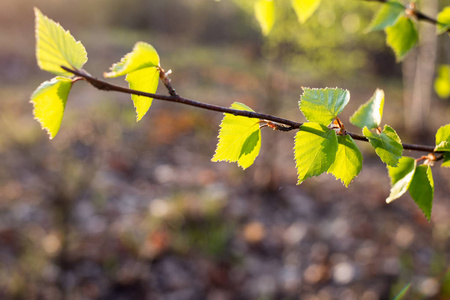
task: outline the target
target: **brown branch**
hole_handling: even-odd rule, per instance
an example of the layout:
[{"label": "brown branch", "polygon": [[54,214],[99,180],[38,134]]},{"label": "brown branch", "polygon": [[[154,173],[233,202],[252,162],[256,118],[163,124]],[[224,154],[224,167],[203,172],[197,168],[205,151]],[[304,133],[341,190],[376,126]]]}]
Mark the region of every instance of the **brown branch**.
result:
[{"label": "brown branch", "polygon": [[271,121],[286,125],[285,132],[289,127],[289,130],[298,129],[303,123],[296,122],[270,115],[248,111],[239,110],[200,102],[182,97],[177,95],[162,95],[144,92],[123,87],[111,84],[107,82],[94,77],[83,70],[73,70],[64,66],[60,66],[65,70],[81,77],[99,90],[120,92],[128,94],[133,94],[165,101],[174,102],[209,110],[231,114],[245,117]]},{"label": "brown branch", "polygon": [[[432,24],[435,25],[442,24],[436,20],[438,19],[436,19],[431,17],[425,14],[414,7],[410,7],[409,5],[403,5],[403,7],[416,17],[418,21],[424,21]],[[387,3],[390,1],[386,0],[362,0],[368,2],[374,2]],[[450,28],[449,27],[446,31],[446,32],[450,32]]]},{"label": "brown branch", "polygon": [[171,81],[168,76],[171,72],[171,70],[170,70],[167,72],[165,72],[160,66],[159,68],[160,74],[160,78],[171,96],[178,96],[178,95],[173,87],[172,88]]},{"label": "brown branch", "polygon": [[[183,104],[208,110],[214,111],[263,120],[275,122],[275,124],[272,124],[271,128],[282,131],[289,131],[299,129],[303,123],[293,121],[267,114],[265,114],[249,111],[238,110],[226,107],[204,103],[182,97],[175,93],[175,95],[163,95],[144,92],[123,87],[111,84],[107,82],[94,77],[83,70],[73,70],[62,65],[61,68],[78,76],[88,82],[99,90],[110,91],[114,91],[128,94],[132,94],[170,102],[174,102]],[[408,150],[432,153],[434,150],[434,146],[408,144],[402,143],[403,149]],[[346,131],[344,132],[354,139],[366,142],[370,141],[364,136]],[[175,91],[170,84],[170,79],[169,82],[169,87],[165,84],[170,94],[171,90]],[[163,75],[167,78],[167,75]]]}]

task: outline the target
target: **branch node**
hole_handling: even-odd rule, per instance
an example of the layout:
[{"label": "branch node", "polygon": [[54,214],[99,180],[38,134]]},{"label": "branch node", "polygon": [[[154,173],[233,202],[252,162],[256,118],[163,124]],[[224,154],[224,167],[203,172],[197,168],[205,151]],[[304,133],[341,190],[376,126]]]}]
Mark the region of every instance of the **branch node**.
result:
[{"label": "branch node", "polygon": [[159,68],[160,74],[160,78],[167,89],[170,95],[175,97],[179,97],[174,88],[172,87],[170,77],[169,79],[168,75],[172,74],[172,70],[168,70],[166,73],[160,66]]}]

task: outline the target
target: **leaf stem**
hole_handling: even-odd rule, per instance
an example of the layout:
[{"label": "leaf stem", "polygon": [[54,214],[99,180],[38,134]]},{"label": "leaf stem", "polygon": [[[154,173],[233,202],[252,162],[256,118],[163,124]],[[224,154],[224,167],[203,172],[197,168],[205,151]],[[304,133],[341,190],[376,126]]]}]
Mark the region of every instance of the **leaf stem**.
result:
[{"label": "leaf stem", "polygon": [[[253,118],[275,122],[272,128],[282,131],[289,131],[299,129],[303,122],[297,122],[271,115],[249,111],[245,111],[201,102],[182,97],[175,93],[175,91],[170,84],[170,80],[168,80],[169,86],[164,83],[169,92],[172,90],[175,95],[164,95],[156,94],[135,90],[112,84],[94,77],[85,71],[83,70],[74,70],[64,66],[61,66],[61,68],[85,80],[99,90],[110,91],[114,91],[129,94],[133,94],[160,100],[165,101],[179,103],[208,110],[252,118]],[[407,144],[401,144],[405,150],[417,151],[430,153],[434,152],[434,146]],[[346,134],[359,141],[369,142],[366,137],[358,134],[345,131]],[[168,79],[166,75],[164,76]]]}]

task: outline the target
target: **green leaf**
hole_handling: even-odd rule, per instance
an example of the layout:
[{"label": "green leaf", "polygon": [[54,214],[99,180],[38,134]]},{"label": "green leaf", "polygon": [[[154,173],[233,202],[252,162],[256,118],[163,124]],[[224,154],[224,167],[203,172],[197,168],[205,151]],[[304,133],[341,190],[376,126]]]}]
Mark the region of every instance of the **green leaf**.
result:
[{"label": "green leaf", "polygon": [[120,62],[113,64],[110,72],[104,74],[105,77],[109,78],[121,76],[128,74],[132,72],[147,68],[158,68],[160,63],[159,55],[153,46],[147,43],[143,42],[137,42],[131,52],[127,54],[122,58]]},{"label": "green leaf", "polygon": [[[159,81],[159,66],[160,60],[157,52],[153,46],[144,42],[137,42],[132,51],[123,57],[120,62],[113,64],[109,73],[105,73],[104,76],[108,78],[126,75],[126,80],[129,84],[129,88],[149,93],[155,93],[157,89]],[[131,95],[135,107],[137,116],[135,120],[140,121],[152,104],[152,98],[135,95]]]},{"label": "green leaf", "polygon": [[366,127],[364,127],[363,132],[364,136],[366,136],[373,147],[374,147],[377,154],[383,162],[390,166],[394,167],[397,166],[398,162],[402,155],[403,149],[400,138],[392,127],[385,125],[383,131],[379,134],[373,133]]},{"label": "green leaf", "polygon": [[388,166],[388,170],[391,181],[391,188],[389,197],[386,200],[387,203],[389,203],[400,197],[407,191],[410,186],[416,167],[416,163],[415,159],[408,157],[402,157],[399,161],[398,165],[395,167]]},{"label": "green leaf", "polygon": [[341,180],[347,188],[350,183],[360,172],[362,168],[362,155],[359,149],[351,136],[347,135],[339,135],[338,138],[338,148],[334,162],[327,171],[327,173],[332,173],[336,178]]},{"label": "green leaf", "polygon": [[349,101],[350,97],[349,91],[337,88],[313,89],[307,88],[303,88],[304,91],[301,97],[299,104],[300,109],[309,122],[316,122],[323,125],[328,126],[332,121],[343,109]]},{"label": "green leaf", "polygon": [[445,152],[443,155],[444,158],[441,166],[444,167],[450,167],[450,154],[449,152]]},{"label": "green leaf", "polygon": [[59,130],[63,116],[69,92],[72,86],[72,80],[64,77],[56,77],[48,81],[43,82],[34,92],[31,97],[31,103],[33,103],[34,108],[33,112],[35,119],[39,121],[41,127],[47,131],[51,139],[53,139]]},{"label": "green leaf", "polygon": [[376,15],[372,20],[368,28],[367,27],[367,32],[386,29],[384,28],[394,25],[405,10],[404,6],[400,2],[396,1],[389,1],[384,3],[381,8]]},{"label": "green leaf", "polygon": [[298,180],[297,184],[301,184],[305,179],[313,176],[317,176],[326,171],[331,166],[335,159],[337,148],[338,150],[338,142],[335,131],[330,129],[325,126],[317,123],[308,122],[310,123],[304,123],[295,137],[295,158],[298,175]]},{"label": "green leaf", "polygon": [[423,212],[427,219],[430,220],[431,214],[434,191],[434,183],[431,168],[429,165],[421,165],[417,166],[409,188],[409,192],[411,196],[414,200],[418,206]]},{"label": "green leaf", "polygon": [[395,300],[402,300],[406,295],[410,288],[411,284],[410,283],[408,284],[398,293],[394,299]]},{"label": "green leaf", "polygon": [[418,40],[418,33],[413,21],[409,18],[403,16],[399,18],[397,22],[392,26],[386,28],[387,40],[387,44],[394,50],[396,57],[397,61],[402,61],[408,52],[417,44]]},{"label": "green leaf", "polygon": [[[159,81],[159,69],[152,67],[146,68],[130,73],[126,76],[126,80],[129,84],[129,88],[133,89],[154,94],[157,89]],[[136,95],[132,95],[131,97],[133,101],[137,116],[136,115],[136,120],[139,122],[149,109],[152,103],[152,98]]]},{"label": "green leaf", "polygon": [[[225,115],[220,126],[219,139],[215,154],[212,159],[213,162],[223,161],[236,162],[241,168],[245,169],[252,165],[259,153],[261,145],[261,133],[258,119],[249,118],[241,116],[237,116],[230,114],[223,114]],[[254,112],[253,110],[242,103],[234,102],[231,107],[235,109]]]},{"label": "green leaf", "polygon": [[261,28],[263,35],[268,35],[270,32],[274,24],[275,20],[275,1],[271,0],[258,0],[255,4],[254,6],[255,16]]},{"label": "green leaf", "polygon": [[450,27],[450,6],[447,6],[438,14],[437,19],[438,23],[437,26],[437,30],[439,34],[446,32]]},{"label": "green leaf", "polygon": [[57,23],[42,14],[40,10],[34,7],[35,19],[36,55],[38,66],[43,70],[50,72],[57,75],[66,76],[72,76],[73,74],[62,69],[61,66],[64,66],[79,69],[87,62],[87,54],[85,49],[81,42],[76,41],[69,31],[65,31],[60,24]]},{"label": "green leaf", "polygon": [[360,128],[366,127],[370,129],[376,128],[380,126],[381,121],[383,112],[384,102],[384,91],[380,89],[377,89],[371,99],[367,102],[359,107],[357,111],[351,116],[350,121],[352,124]]},{"label": "green leaf", "polygon": [[439,128],[436,134],[436,146],[434,150],[435,151],[450,151],[450,123],[446,125]]},{"label": "green leaf", "polygon": [[321,0],[292,0],[292,5],[295,11],[298,18],[298,21],[302,24],[315,12],[320,4]]},{"label": "green leaf", "polygon": [[450,97],[450,65],[441,65],[438,70],[438,75],[434,83],[434,88],[437,95],[442,99]]}]

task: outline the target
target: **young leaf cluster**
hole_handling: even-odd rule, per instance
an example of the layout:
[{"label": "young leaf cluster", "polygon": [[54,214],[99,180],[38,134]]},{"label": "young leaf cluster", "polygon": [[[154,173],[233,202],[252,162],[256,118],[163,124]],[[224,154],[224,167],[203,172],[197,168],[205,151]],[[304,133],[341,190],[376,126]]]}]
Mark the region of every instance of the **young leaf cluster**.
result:
[{"label": "young leaf cluster", "polygon": [[346,186],[358,175],[362,167],[362,156],[352,137],[346,134],[344,128],[340,126],[336,127],[330,126],[330,123],[341,124],[337,117],[348,103],[350,99],[350,95],[349,91],[337,88],[317,89],[305,88],[298,106],[308,121],[300,127],[300,129],[295,138],[295,157],[298,174],[298,184],[302,183],[305,179],[314,176],[318,176],[324,172],[331,173]]},{"label": "young leaf cluster", "polygon": [[[62,68],[63,67],[74,70],[80,70],[87,61],[87,53],[81,42],[75,40],[69,31],[65,31],[62,26],[42,14],[39,9],[35,8],[36,32],[36,55],[38,66],[42,69],[58,76],[41,84],[32,95],[31,100],[34,106],[34,115],[44,129],[49,133],[50,139],[54,138],[58,132],[62,121],[66,104],[71,87],[76,80],[74,74]],[[156,92],[159,80],[160,67],[158,54],[152,45],[142,42],[138,42],[131,53],[124,56],[121,61],[112,66],[110,72],[105,72],[105,77],[109,78],[125,75],[130,88],[150,93]],[[152,102],[151,98],[136,95],[132,95],[138,121],[143,117],[150,107]]]},{"label": "young leaf cluster", "polygon": [[[387,199],[388,203],[400,197],[408,191],[425,216],[430,220],[434,191],[434,184],[431,167],[437,160],[442,160],[442,167],[450,167],[450,124],[441,127],[436,134],[436,144],[434,148],[423,146],[420,150],[432,148],[429,154],[418,159],[402,156],[404,148],[417,149],[417,145],[403,144],[394,129],[388,125],[381,126],[385,96],[383,90],[377,89],[372,97],[364,104],[360,106],[350,119],[352,124],[362,129],[363,136],[347,132],[344,123],[338,117],[350,100],[350,91],[338,88],[326,88],[322,89],[304,88],[299,103],[299,108],[307,120],[304,124],[269,115],[257,113],[243,103],[235,102],[228,108],[203,103],[183,98],[177,95],[171,85],[166,73],[162,70],[158,53],[151,45],[143,42],[136,43],[133,50],[112,66],[110,71],[103,75],[108,78],[126,75],[130,89],[122,88],[94,78],[82,69],[87,60],[85,48],[57,23],[44,16],[39,10],[35,8],[36,24],[36,57],[40,68],[57,76],[40,85],[31,96],[35,117],[49,134],[50,139],[54,138],[60,128],[70,89],[75,81],[85,80],[100,89],[120,91],[130,93],[135,107],[138,121],[145,115],[152,103],[152,98],[176,102],[225,113],[220,127],[217,149],[211,161],[235,162],[244,169],[252,165],[259,154],[261,146],[261,128],[268,127],[283,131],[298,130],[294,138],[294,158],[298,176],[298,185],[306,179],[324,173],[331,173],[347,187],[360,172],[362,167],[362,155],[354,139],[370,142],[378,156],[387,166],[391,182],[391,191]],[[373,29],[393,24],[393,11],[382,11],[372,24]],[[170,97],[155,94],[160,78],[169,91]],[[389,1],[394,9],[400,9],[396,1]]]},{"label": "young leaf cluster", "polygon": [[[418,43],[419,37],[416,20],[420,20],[422,18],[415,9],[415,3],[413,2],[406,6],[398,0],[390,0],[386,1],[379,1],[384,3],[372,20],[367,30],[368,32],[380,30],[384,30],[386,33],[386,43],[391,47],[395,54],[398,61],[402,61],[410,50]],[[432,20],[436,23],[437,34],[441,34],[445,32],[450,32],[450,7],[447,6],[439,13],[436,20]]]},{"label": "young leaf cluster", "polygon": [[61,69],[62,65],[77,69],[79,69],[86,63],[87,59],[86,51],[83,45],[72,37],[69,31],[65,31],[60,25],[42,14],[37,8],[35,8],[36,32],[36,55],[38,66],[42,69],[58,76],[41,84],[32,95],[31,100],[34,106],[34,115],[44,129],[46,129],[51,139],[55,137],[60,127],[69,93],[73,83],[73,74]]},{"label": "young leaf cluster", "polygon": [[401,2],[394,0],[385,2],[373,19],[367,31],[385,30],[386,34],[386,42],[393,50],[398,61],[402,61],[406,55],[418,42],[418,32],[415,24],[411,17],[412,17]]}]

